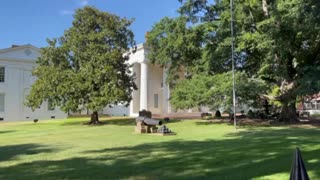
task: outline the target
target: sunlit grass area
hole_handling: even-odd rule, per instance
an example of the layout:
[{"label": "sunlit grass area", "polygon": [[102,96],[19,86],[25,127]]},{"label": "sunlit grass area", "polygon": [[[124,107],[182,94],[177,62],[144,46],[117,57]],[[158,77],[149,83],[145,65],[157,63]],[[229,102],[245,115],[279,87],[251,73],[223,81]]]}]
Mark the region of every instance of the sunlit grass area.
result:
[{"label": "sunlit grass area", "polygon": [[0,123],[0,179],[123,179],[288,179],[292,161],[294,149],[300,147],[309,175],[311,179],[320,179],[320,130],[316,128],[278,127],[245,127],[235,130],[232,125],[216,123],[209,123],[199,120],[174,121],[166,125],[178,135],[173,136],[159,136],[134,133],[134,120],[120,118],[105,119],[105,124],[101,126],[93,126],[81,125],[88,119],[76,119],[41,121],[37,123],[30,122]]}]

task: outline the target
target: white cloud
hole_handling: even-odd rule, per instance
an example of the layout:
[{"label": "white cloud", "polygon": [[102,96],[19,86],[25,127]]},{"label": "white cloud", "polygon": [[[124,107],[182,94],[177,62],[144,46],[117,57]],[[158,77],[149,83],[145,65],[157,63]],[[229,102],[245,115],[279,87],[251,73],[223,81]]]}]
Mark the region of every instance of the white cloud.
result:
[{"label": "white cloud", "polygon": [[80,6],[84,6],[88,5],[89,1],[90,0],[80,0]]},{"label": "white cloud", "polygon": [[60,13],[60,15],[70,15],[74,13],[74,11],[68,10],[61,10]]},{"label": "white cloud", "polygon": [[[80,5],[82,7],[87,5],[89,4],[89,0],[76,0],[75,2],[77,3],[78,9]],[[74,10],[61,10],[59,13],[59,14],[64,16],[66,15],[70,15],[74,14]]]}]

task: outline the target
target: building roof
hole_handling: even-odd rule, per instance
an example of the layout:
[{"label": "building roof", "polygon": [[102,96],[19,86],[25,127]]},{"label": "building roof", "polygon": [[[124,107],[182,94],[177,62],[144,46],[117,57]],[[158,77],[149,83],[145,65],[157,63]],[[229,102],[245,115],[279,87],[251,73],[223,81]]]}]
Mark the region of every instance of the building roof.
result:
[{"label": "building roof", "polygon": [[12,46],[8,48],[0,49],[0,53],[3,53],[12,51],[26,48],[30,48],[36,51],[40,51],[38,50],[40,49],[30,44],[26,44],[24,45],[12,45]]}]

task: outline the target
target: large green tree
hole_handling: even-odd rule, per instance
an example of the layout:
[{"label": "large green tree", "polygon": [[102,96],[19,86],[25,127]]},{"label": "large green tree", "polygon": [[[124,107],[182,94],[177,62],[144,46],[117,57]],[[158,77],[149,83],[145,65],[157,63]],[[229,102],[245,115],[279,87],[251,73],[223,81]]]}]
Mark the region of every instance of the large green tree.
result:
[{"label": "large green tree", "polygon": [[81,108],[87,108],[93,110],[90,123],[95,124],[99,123],[98,111],[108,105],[120,103],[127,104],[132,100],[131,93],[136,87],[133,76],[130,71],[130,67],[127,63],[130,47],[135,47],[134,37],[133,33],[129,28],[132,21],[104,12],[92,7],[85,7],[82,9],[78,9],[74,15],[73,26],[65,31],[64,35],[58,39],[48,40],[48,46],[40,50],[41,55],[37,61],[37,66],[33,72],[37,78],[36,82],[32,85],[31,91],[27,99],[27,105],[34,109],[38,107],[45,101],[50,101],[52,105],[58,106],[65,111],[75,111]]},{"label": "large green tree", "polygon": [[[186,109],[190,108],[203,106],[207,106],[214,110],[219,109],[225,111],[231,112],[232,98],[232,76],[231,72],[226,72],[228,73],[223,73],[212,76],[199,75],[195,75],[190,79],[186,79],[178,81],[171,93],[172,97],[171,96],[170,102],[174,108],[179,109]],[[255,106],[260,105],[258,100],[260,100],[260,93],[266,92],[267,86],[262,80],[250,78],[243,72],[236,72],[235,75],[237,94],[237,105],[240,106],[244,104],[249,105]]]},{"label": "large green tree", "polygon": [[[297,120],[295,106],[297,97],[314,93],[320,90],[319,78],[320,68],[320,1],[314,0],[307,1],[303,0],[292,0],[288,1],[278,0],[235,0],[234,13],[235,31],[236,37],[235,41],[236,49],[235,59],[236,61],[236,70],[245,72],[248,76],[262,78],[269,86],[271,91],[271,87],[278,89],[277,94],[274,95],[260,94],[272,100],[277,101],[281,104],[281,112],[279,120],[286,121],[293,121]],[[193,54],[197,56],[191,61],[195,62],[201,59],[202,64],[206,64],[208,71],[204,72],[210,75],[230,71],[231,65],[231,43],[230,22],[231,18],[230,9],[230,0],[224,0],[209,1],[205,0],[179,0],[182,4],[179,10],[180,14],[180,18],[186,19],[185,28],[193,32],[198,31],[197,38],[201,43],[201,53]],[[174,33],[168,30],[163,31],[165,35],[160,35],[157,25],[150,32],[150,40],[148,40],[151,47],[151,57],[156,61],[160,54],[166,54],[169,59],[171,54],[160,43],[164,40],[170,42],[173,40],[168,34]],[[181,65],[189,65],[190,59],[184,64],[184,57],[180,58]],[[192,46],[192,42],[185,41],[184,47]],[[156,44],[160,45],[155,52],[153,48]],[[176,61],[172,57],[170,61]],[[176,66],[173,62],[170,66]],[[177,21],[177,19],[172,19],[172,21]],[[167,26],[166,23],[161,26]]]}]

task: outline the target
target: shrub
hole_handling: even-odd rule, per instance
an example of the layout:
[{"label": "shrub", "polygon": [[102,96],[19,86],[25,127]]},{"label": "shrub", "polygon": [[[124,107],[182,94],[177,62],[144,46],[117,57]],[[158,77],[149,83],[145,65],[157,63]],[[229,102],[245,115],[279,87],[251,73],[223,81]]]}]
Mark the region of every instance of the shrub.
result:
[{"label": "shrub", "polygon": [[165,122],[169,122],[170,118],[169,117],[165,117],[164,120]]},{"label": "shrub", "polygon": [[250,109],[247,114],[247,117],[250,118],[254,118],[255,115],[254,114],[252,110]]},{"label": "shrub", "polygon": [[218,109],[215,113],[215,117],[217,118],[221,118],[221,113]]}]

